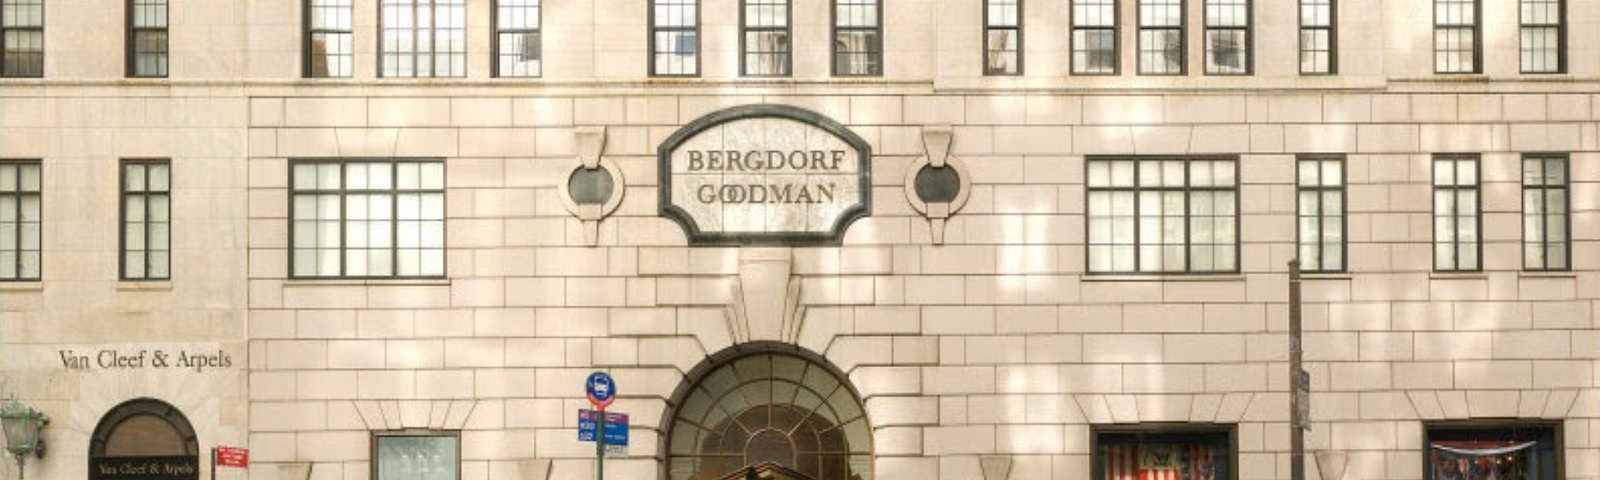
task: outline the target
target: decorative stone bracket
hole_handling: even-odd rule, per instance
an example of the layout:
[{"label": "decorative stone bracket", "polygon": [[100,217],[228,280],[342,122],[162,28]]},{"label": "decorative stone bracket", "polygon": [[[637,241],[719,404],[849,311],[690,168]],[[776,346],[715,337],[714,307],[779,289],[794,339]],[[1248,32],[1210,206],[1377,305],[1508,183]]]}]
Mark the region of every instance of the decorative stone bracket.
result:
[{"label": "decorative stone bracket", "polygon": [[968,200],[971,189],[971,176],[965,168],[963,162],[949,153],[953,138],[953,129],[948,125],[934,125],[924,127],[922,137],[926,155],[908,167],[905,182],[905,190],[911,206],[929,220],[932,243],[936,245],[943,244],[946,220],[960,210]]},{"label": "decorative stone bracket", "polygon": [[558,182],[559,196],[565,208],[582,222],[586,244],[592,246],[597,245],[599,237],[599,222],[617,209],[620,205],[626,185],[620,169],[602,156],[607,134],[604,127],[577,127],[574,132],[578,163],[573,169],[565,182]]}]

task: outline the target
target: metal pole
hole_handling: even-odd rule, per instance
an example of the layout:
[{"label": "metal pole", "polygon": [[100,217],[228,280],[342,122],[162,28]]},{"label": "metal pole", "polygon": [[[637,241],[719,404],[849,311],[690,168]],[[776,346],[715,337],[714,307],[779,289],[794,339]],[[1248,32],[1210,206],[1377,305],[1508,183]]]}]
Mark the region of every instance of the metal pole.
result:
[{"label": "metal pole", "polygon": [[606,421],[606,414],[603,406],[597,408],[596,413],[598,417],[597,433],[596,437],[597,453],[597,480],[604,480],[604,461],[605,453],[604,449],[605,443],[605,437],[604,437]]},{"label": "metal pole", "polygon": [[1288,370],[1291,408],[1291,473],[1291,480],[1305,480],[1304,445],[1304,421],[1309,420],[1301,418],[1301,403],[1307,399],[1301,399],[1302,367],[1302,352],[1301,273],[1298,259],[1289,261],[1289,328],[1290,340],[1289,357],[1290,365]]},{"label": "metal pole", "polygon": [[211,449],[210,468],[210,474],[211,480],[216,480],[217,460],[217,449],[215,446]]}]

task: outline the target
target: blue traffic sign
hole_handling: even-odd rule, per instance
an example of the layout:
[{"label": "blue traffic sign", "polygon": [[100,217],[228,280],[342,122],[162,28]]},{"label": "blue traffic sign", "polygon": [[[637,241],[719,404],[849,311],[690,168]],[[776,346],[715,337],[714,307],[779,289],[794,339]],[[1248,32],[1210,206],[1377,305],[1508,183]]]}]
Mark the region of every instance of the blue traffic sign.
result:
[{"label": "blue traffic sign", "polygon": [[[628,446],[629,436],[629,416],[624,413],[605,412],[606,425],[604,433],[606,445]],[[593,410],[581,409],[578,418],[578,439],[583,442],[594,442],[598,427],[598,411]]]},{"label": "blue traffic sign", "polygon": [[616,392],[616,386],[612,378],[605,372],[597,371],[588,376],[585,386],[588,400],[599,409],[603,409],[615,400]]}]

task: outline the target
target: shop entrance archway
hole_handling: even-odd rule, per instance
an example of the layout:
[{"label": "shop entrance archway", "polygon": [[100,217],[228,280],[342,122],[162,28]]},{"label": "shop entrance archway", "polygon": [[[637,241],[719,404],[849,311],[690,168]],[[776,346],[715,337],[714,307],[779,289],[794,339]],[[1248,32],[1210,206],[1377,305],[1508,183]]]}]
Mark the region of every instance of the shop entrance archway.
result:
[{"label": "shop entrance archway", "polygon": [[127,401],[113,408],[101,418],[90,440],[89,451],[89,480],[198,480],[200,471],[198,442],[193,427],[180,410],[161,400],[141,398]]},{"label": "shop entrance archway", "polygon": [[755,472],[766,478],[805,480],[872,480],[872,432],[859,394],[840,370],[818,354],[792,345],[770,342],[738,345],[712,355],[692,370],[673,396],[666,413],[665,469],[669,480],[717,480],[746,477]]}]

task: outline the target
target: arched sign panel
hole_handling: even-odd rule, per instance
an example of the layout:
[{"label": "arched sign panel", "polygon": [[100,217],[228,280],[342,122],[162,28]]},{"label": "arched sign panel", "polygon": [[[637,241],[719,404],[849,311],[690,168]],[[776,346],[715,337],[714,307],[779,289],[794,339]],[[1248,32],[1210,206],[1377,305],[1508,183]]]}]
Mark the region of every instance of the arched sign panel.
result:
[{"label": "arched sign panel", "polygon": [[89,463],[89,479],[94,480],[198,480],[200,468],[199,448],[194,430],[184,415],[176,408],[162,401],[153,399],[135,399],[120,404],[102,417],[90,440]]},{"label": "arched sign panel", "polygon": [[658,149],[661,214],[681,224],[693,244],[838,244],[850,223],[868,214],[871,203],[871,148],[863,139],[836,122],[815,112],[782,105],[749,105],[717,111],[693,121],[665,141]]}]

